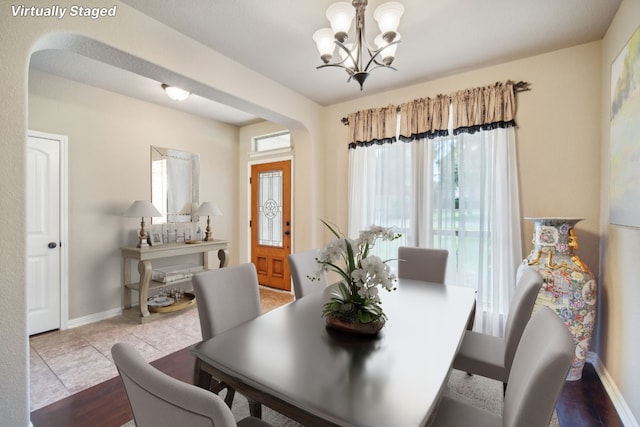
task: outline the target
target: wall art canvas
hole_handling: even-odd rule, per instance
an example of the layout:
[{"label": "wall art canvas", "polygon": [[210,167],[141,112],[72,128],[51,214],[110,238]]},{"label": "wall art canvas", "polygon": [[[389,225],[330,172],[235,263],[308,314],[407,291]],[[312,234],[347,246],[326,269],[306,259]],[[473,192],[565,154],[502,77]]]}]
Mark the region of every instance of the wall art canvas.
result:
[{"label": "wall art canvas", "polygon": [[640,227],[640,26],[616,58],[611,67],[611,75],[610,166],[610,223],[615,224],[636,227]]}]

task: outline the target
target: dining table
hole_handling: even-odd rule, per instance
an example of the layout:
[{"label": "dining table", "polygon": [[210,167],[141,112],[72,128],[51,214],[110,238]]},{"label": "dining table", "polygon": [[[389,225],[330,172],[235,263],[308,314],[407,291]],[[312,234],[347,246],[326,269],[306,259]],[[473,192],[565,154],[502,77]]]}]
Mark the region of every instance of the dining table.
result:
[{"label": "dining table", "polygon": [[262,404],[306,426],[370,426],[391,427],[426,426],[431,421],[447,383],[453,363],[475,303],[475,289],[399,278],[395,290],[379,292],[387,319],[385,325],[376,336],[361,336],[337,331],[327,326],[322,314],[322,307],[329,297],[330,288],[303,297],[197,344],[190,350],[196,359],[196,369],[202,368],[252,401]]}]

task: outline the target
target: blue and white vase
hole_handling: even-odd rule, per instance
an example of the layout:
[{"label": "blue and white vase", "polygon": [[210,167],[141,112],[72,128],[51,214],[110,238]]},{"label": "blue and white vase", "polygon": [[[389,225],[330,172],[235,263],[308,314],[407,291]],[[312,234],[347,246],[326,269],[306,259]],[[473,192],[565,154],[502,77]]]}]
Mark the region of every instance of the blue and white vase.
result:
[{"label": "blue and white vase", "polygon": [[574,228],[576,223],[582,220],[581,218],[567,218],[549,217],[547,218],[526,218],[534,223],[533,251],[524,259],[520,268],[532,267],[541,274],[544,280],[534,307],[534,312],[542,306],[547,306],[554,310],[566,324],[573,336],[576,346],[575,357],[566,380],[580,380],[594,329],[596,314],[597,285],[594,276],[589,269],[574,252],[578,247],[577,239]]}]

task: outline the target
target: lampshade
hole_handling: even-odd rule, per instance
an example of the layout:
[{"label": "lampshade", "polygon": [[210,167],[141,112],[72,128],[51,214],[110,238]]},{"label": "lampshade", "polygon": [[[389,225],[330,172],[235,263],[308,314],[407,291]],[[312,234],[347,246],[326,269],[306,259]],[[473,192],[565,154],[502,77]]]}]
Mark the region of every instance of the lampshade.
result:
[{"label": "lampshade", "polygon": [[353,19],[355,15],[355,9],[349,2],[338,2],[329,6],[326,12],[326,16],[330,23],[331,27],[336,39],[342,42],[346,39],[348,33]]},{"label": "lampshade", "polygon": [[353,48],[353,43],[349,43],[344,45],[351,53],[350,57],[345,50],[340,48],[338,51],[339,55],[343,61],[343,66],[351,70],[355,69],[354,59],[357,53]]},{"label": "lampshade", "polygon": [[[404,7],[400,2],[388,2],[381,5],[374,11],[374,18],[377,22],[383,37],[387,38],[387,34],[396,32],[398,28],[400,19],[404,11]],[[392,37],[388,40],[388,42],[393,41]]]},{"label": "lampshade", "polygon": [[137,217],[141,218],[148,217],[158,217],[163,216],[150,201],[144,200],[137,200],[126,210],[123,216],[130,217]]},{"label": "lampshade", "polygon": [[148,246],[147,239],[148,236],[145,230],[145,217],[158,217],[162,215],[150,201],[144,200],[136,200],[127,210],[123,215],[127,217],[136,217],[141,218],[139,237],[138,248],[143,248]]},{"label": "lampshade", "polygon": [[334,37],[332,30],[329,28],[323,28],[316,31],[313,35],[313,39],[321,56],[321,59],[326,63],[330,60],[333,55],[333,52],[335,48]]},{"label": "lampshade", "polygon": [[176,101],[182,101],[188,98],[191,93],[183,89],[165,84],[161,85],[165,92],[168,97]]},{"label": "lampshade", "polygon": [[202,216],[221,216],[222,212],[215,205],[210,202],[203,202],[198,208],[195,213],[195,215]]},{"label": "lampshade", "polygon": [[[393,62],[398,45],[398,43],[390,44],[384,39],[382,34],[379,34],[374,40],[374,42],[380,51],[379,55],[382,60],[383,64],[389,65]],[[395,33],[396,35],[393,41],[400,41],[401,37],[400,33]]]}]

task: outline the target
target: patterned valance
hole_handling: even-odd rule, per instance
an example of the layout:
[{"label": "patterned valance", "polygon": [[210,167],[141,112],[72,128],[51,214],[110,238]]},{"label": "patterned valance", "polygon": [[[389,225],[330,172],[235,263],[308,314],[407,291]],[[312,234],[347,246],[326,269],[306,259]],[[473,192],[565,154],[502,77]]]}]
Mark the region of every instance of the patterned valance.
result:
[{"label": "patterned valance", "polygon": [[467,133],[474,133],[480,130],[511,127],[515,125],[515,95],[513,82],[509,81],[504,83],[497,83],[493,85],[460,91],[454,94],[451,98],[453,114],[453,124],[454,134]]},{"label": "patterned valance", "polygon": [[397,106],[390,105],[386,107],[359,111],[348,115],[349,128],[349,148],[355,148],[359,146],[369,146],[375,144],[382,144],[396,141],[397,121]]},{"label": "patterned valance", "polygon": [[401,105],[400,110],[400,134],[399,138],[403,141],[408,142],[418,139],[431,138],[448,135],[449,110],[450,100],[448,96],[442,95],[438,95],[435,99],[427,98],[418,99]]},{"label": "patterned valance", "polygon": [[364,110],[349,114],[347,120],[343,119],[349,126],[349,148],[396,142],[399,139],[406,142],[421,139],[448,135],[449,116],[451,111],[453,123],[453,134],[474,133],[480,130],[511,127],[515,126],[516,92],[529,90],[529,83],[508,81],[487,86],[463,90],[450,95],[439,95],[434,98],[423,98],[404,103],[399,106],[389,105],[387,107]]}]

